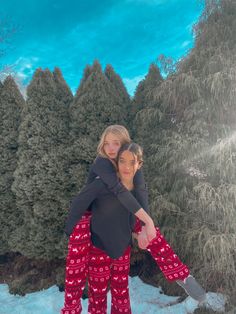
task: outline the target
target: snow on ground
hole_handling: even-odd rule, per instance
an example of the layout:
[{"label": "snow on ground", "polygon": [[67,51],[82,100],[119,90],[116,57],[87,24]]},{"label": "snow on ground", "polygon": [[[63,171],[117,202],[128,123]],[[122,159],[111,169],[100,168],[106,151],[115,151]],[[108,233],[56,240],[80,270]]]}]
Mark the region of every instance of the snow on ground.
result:
[{"label": "snow on ground", "polygon": [[[168,296],[163,294],[160,288],[156,288],[150,285],[145,284],[137,277],[129,278],[130,293],[132,312],[135,314],[191,314],[198,306],[197,302],[188,296],[183,302],[178,303],[178,297]],[[28,294],[24,297],[16,295],[9,294],[8,285],[4,284],[0,284],[0,314],[59,314],[64,302],[64,292],[60,292],[57,286],[53,286],[48,289]],[[207,307],[211,308],[216,311],[224,311],[225,298],[222,294],[218,294],[209,292],[207,294]],[[86,300],[82,300],[83,308],[82,314],[87,314],[87,298]],[[108,314],[110,311],[110,292],[108,295]]]}]

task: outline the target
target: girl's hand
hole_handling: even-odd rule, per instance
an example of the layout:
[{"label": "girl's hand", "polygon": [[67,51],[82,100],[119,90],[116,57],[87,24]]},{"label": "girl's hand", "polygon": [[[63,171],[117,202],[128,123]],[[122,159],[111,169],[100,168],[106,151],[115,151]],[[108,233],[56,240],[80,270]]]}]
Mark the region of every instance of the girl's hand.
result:
[{"label": "girl's hand", "polygon": [[142,231],[137,235],[137,239],[139,248],[143,249],[147,249],[145,248],[147,247],[149,243],[146,232],[144,228],[142,228]]},{"label": "girl's hand", "polygon": [[156,230],[153,222],[151,219],[151,222],[147,223],[144,228],[145,228],[146,233],[148,241],[150,242],[151,241],[156,237]]}]

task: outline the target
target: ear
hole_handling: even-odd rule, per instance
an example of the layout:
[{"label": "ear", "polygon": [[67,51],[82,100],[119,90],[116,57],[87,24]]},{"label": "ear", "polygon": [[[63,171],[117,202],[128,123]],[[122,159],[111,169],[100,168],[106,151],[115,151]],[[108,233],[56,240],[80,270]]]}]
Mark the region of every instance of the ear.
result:
[{"label": "ear", "polygon": [[140,161],[138,167],[139,170],[142,166],[143,164],[143,161]]}]

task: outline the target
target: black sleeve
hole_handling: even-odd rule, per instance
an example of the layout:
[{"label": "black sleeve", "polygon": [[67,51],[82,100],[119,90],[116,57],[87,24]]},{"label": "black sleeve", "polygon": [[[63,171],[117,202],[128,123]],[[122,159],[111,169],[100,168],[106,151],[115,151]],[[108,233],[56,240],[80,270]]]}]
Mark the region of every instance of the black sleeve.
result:
[{"label": "black sleeve", "polygon": [[97,157],[95,161],[92,166],[92,171],[105,183],[108,188],[118,199],[125,208],[129,211],[133,213],[135,213],[142,207],[132,194],[131,192],[127,190],[124,186],[119,180],[118,176],[117,176],[115,168],[110,161],[106,158],[101,157]]},{"label": "black sleeve", "polygon": [[95,179],[91,184],[87,185],[82,189],[78,195],[73,198],[69,209],[69,213],[66,222],[64,231],[68,236],[72,233],[75,226],[81,218],[89,206],[92,202],[97,196],[99,192],[104,185],[101,180]]},{"label": "black sleeve", "polygon": [[135,187],[140,186],[145,186],[145,182],[142,167],[140,170],[139,168],[135,174],[134,179],[134,183]]},{"label": "black sleeve", "polygon": [[148,213],[149,213],[148,194],[148,191],[147,186],[145,182],[142,168],[138,170],[137,171],[134,178],[135,194],[138,201],[142,206],[143,209]]},{"label": "black sleeve", "polygon": [[93,182],[97,175],[93,172],[93,168],[91,165],[90,167],[87,180],[86,185],[87,185]]}]

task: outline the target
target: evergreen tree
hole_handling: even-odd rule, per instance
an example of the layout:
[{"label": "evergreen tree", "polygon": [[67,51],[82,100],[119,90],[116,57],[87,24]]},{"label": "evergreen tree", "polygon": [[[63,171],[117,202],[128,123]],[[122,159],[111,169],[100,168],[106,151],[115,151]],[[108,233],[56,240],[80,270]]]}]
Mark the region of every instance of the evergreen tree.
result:
[{"label": "evergreen tree", "polygon": [[[233,34],[236,30],[235,18],[236,14],[236,1],[207,1],[205,11],[197,28],[196,46],[194,54],[199,61],[190,65],[190,75],[193,68],[199,92],[196,100],[185,108],[180,126],[180,132],[188,136],[188,144],[185,150],[189,150],[189,156],[183,160],[184,168],[188,175],[194,177],[195,182],[188,186],[192,197],[188,199],[187,207],[191,208],[193,219],[187,216],[185,222],[189,227],[185,237],[188,241],[188,254],[193,243],[198,243],[193,252],[192,257],[193,261],[201,253],[205,267],[201,271],[202,278],[206,278],[212,288],[216,283],[213,277],[218,278],[217,283],[222,285],[229,292],[236,291],[235,281],[231,279],[236,275],[235,255],[236,225],[235,213],[236,195],[235,181],[236,177],[235,165],[236,147],[236,108],[235,104],[236,66],[235,56],[236,40]],[[209,43],[205,49],[202,48],[209,38]],[[187,59],[188,65],[191,58]]]},{"label": "evergreen tree", "polygon": [[[53,74],[54,80],[56,87],[56,97],[57,101],[61,103],[60,106],[62,106],[62,108],[65,108],[66,115],[68,115],[67,108],[69,108],[70,105],[73,100],[73,96],[69,87],[63,77],[60,69],[56,67],[54,70]],[[66,119],[66,122],[68,122],[68,119]]]},{"label": "evergreen tree", "polygon": [[119,102],[122,109],[126,115],[126,120],[123,121],[123,125],[129,129],[130,131],[130,127],[132,122],[131,120],[132,118],[130,114],[131,112],[131,102],[130,97],[122,80],[120,76],[116,73],[111,65],[107,65],[105,69],[104,73],[113,86],[114,87],[114,91],[115,97],[119,98]]},{"label": "evergreen tree", "polygon": [[[139,112],[143,109],[147,108],[152,108],[153,104],[154,104],[153,99],[153,91],[155,91],[158,86],[162,83],[163,79],[158,68],[155,64],[152,63],[149,68],[148,74],[145,77],[142,81],[140,81],[135,91],[134,97],[131,104],[130,118],[131,124],[131,128],[133,136],[137,138],[137,135],[134,128],[135,128],[135,123],[134,123],[136,115]],[[151,109],[150,110],[151,113]]]},{"label": "evergreen tree", "polygon": [[104,73],[108,79],[116,89],[118,95],[120,96],[121,104],[123,104],[125,109],[127,109],[126,106],[128,107],[130,102],[130,98],[128,93],[124,85],[120,76],[116,73],[111,65],[107,65],[105,69]]},{"label": "evergreen tree", "polygon": [[177,71],[153,91],[153,106],[144,110],[137,114],[136,121],[137,138],[143,142],[147,157],[146,166],[151,193],[151,201],[154,217],[178,253],[191,266],[197,277],[211,289],[215,289],[220,285],[226,292],[232,295],[236,291],[235,280],[236,270],[235,259],[236,221],[235,217],[236,191],[235,185],[236,175],[235,167],[236,145],[236,113],[235,106],[236,66],[235,55],[236,39],[233,35],[236,30],[235,18],[236,14],[236,1],[206,1],[206,7],[199,23],[195,28],[196,32],[196,39],[194,49],[177,65]]},{"label": "evergreen tree", "polygon": [[135,91],[134,99],[133,100],[133,109],[136,114],[138,111],[151,105],[152,96],[152,92],[154,88],[155,89],[162,83],[163,79],[157,66],[153,63],[152,63],[149,68],[148,74],[145,77],[142,81],[140,81]]},{"label": "evergreen tree", "polygon": [[0,254],[3,254],[11,250],[11,248],[8,241],[11,234],[14,233],[16,227],[20,225],[22,221],[16,203],[15,196],[11,190],[11,186],[13,181],[13,173],[17,164],[17,158],[16,154],[18,147],[18,132],[20,121],[20,115],[24,105],[24,100],[19,90],[12,77],[8,76],[4,81],[3,86],[0,82],[0,153],[1,157],[0,170],[1,175],[0,178],[0,215],[1,229],[0,240],[1,244],[0,249]]},{"label": "evergreen tree", "polygon": [[[94,159],[96,155],[96,148],[101,134],[108,125],[115,124],[125,124],[126,120],[126,113],[124,109],[124,105],[114,84],[107,77],[103,72],[101,66],[98,61],[95,61],[91,68],[87,67],[85,70],[85,74],[78,89],[73,103],[70,108],[71,130],[70,136],[71,140],[71,167],[70,172],[74,174],[74,192],[76,192],[84,185],[89,165]],[[113,72],[111,78],[115,78]],[[114,80],[118,81],[117,77]]]},{"label": "evergreen tree", "polygon": [[63,230],[66,212],[68,205],[67,192],[69,176],[68,178],[67,160],[68,156],[67,150],[69,131],[69,118],[68,109],[72,96],[58,69],[57,68],[53,74],[48,70],[43,71],[39,68],[35,73],[33,78],[27,89],[27,101],[23,113],[19,136],[18,166],[14,174],[15,178],[13,189],[17,197],[17,205],[22,211],[23,219],[23,223],[21,227],[17,229],[14,235],[11,239],[12,244],[16,250],[29,257],[33,257],[51,259],[64,256],[65,242],[63,236]]},{"label": "evergreen tree", "polygon": [[90,65],[86,65],[85,69],[84,70],[83,76],[81,80],[80,85],[83,85],[84,81],[85,82],[92,72],[92,67]]}]

